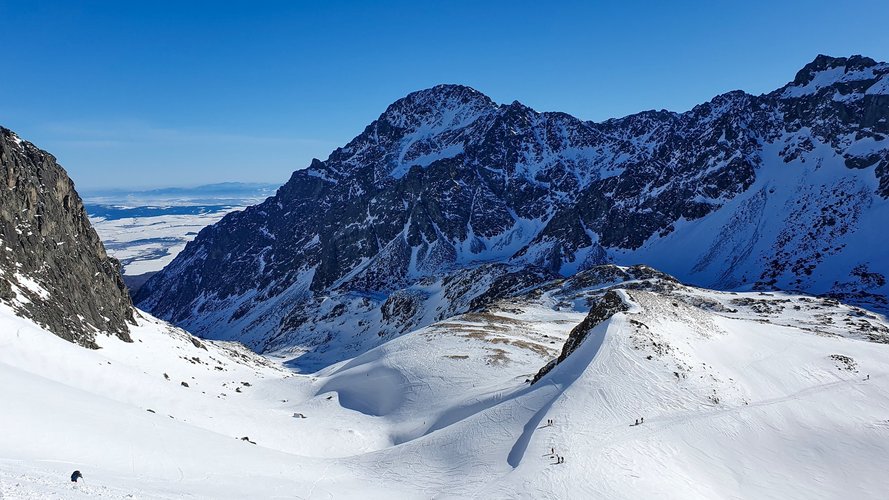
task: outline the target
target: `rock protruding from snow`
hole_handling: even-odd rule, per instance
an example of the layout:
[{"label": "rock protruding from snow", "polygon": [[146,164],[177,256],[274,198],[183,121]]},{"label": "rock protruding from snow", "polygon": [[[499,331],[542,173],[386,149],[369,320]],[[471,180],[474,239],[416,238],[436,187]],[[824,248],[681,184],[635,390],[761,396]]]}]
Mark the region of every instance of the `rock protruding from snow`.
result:
[{"label": "rock protruding from snow", "polygon": [[576,350],[594,328],[617,313],[628,311],[629,307],[618,290],[609,290],[599,299],[595,303],[586,318],[571,331],[558,358],[544,366],[533,378],[532,385],[539,380]]},{"label": "rock protruding from snow", "polygon": [[8,129],[0,127],[0,298],[20,314],[38,323],[58,336],[86,347],[96,348],[96,332],[107,332],[129,342],[129,325],[134,323],[132,302],[120,275],[118,262],[107,255],[103,245],[90,223],[82,202],[68,176],[52,155],[21,139]]}]

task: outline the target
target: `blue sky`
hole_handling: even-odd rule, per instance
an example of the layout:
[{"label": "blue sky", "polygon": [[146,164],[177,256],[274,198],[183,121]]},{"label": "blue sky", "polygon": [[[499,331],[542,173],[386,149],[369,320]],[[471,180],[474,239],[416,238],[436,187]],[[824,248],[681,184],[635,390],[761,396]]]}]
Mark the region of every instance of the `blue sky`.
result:
[{"label": "blue sky", "polygon": [[781,86],[817,54],[846,55],[857,53],[889,61],[889,1],[836,2],[682,1],[561,2],[487,1],[396,2],[220,2],[0,1],[0,72],[0,123],[56,155],[80,188],[190,185],[226,181],[284,182],[293,170],[307,166],[312,157],[326,158],[330,151],[358,134],[393,101],[410,92],[440,83],[465,83],[501,102],[520,101],[540,111],[563,111],[585,119],[600,120],[654,108],[683,111],[722,92],[737,89],[759,94]]}]

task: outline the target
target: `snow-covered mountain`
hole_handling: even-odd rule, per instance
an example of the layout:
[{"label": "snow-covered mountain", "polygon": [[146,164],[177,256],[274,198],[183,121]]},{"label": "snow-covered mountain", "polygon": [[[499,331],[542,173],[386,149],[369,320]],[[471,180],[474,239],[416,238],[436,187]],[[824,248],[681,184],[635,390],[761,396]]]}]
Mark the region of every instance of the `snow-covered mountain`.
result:
[{"label": "snow-covered mountain", "polygon": [[783,289],[833,295],[881,310],[887,309],[889,255],[878,230],[889,214],[889,65],[859,56],[840,58],[819,56],[784,87],[761,96],[732,91],[684,113],[652,111],[599,123],[582,121],[564,113],[539,113],[517,102],[500,106],[478,91],[458,85],[442,85],[400,98],[345,147],[295,173],[274,197],[203,230],[170,265],[141,288],[136,298],[140,306],[204,337],[243,339],[256,349],[279,347],[282,339],[310,339],[330,307],[353,307],[343,296],[367,297],[367,307],[379,308],[395,291],[420,288],[451,273],[486,263],[505,263],[568,276],[603,262],[650,264],[687,282],[720,289]]},{"label": "snow-covered mountain", "polygon": [[[13,401],[0,414],[0,494],[10,498],[434,498],[832,498],[878,499],[885,497],[884,458],[889,452],[889,327],[882,316],[826,298],[784,293],[710,291],[682,285],[676,279],[649,268],[602,265],[479,305],[476,309],[391,338],[356,357],[333,362],[315,374],[295,374],[285,368],[296,361],[290,357],[268,361],[234,344],[198,340],[147,316],[131,329],[133,344],[100,335],[100,350],[83,349],[59,339],[0,304],[0,401]],[[66,479],[73,469],[82,470],[87,482],[72,484]]]},{"label": "snow-covered mountain", "polygon": [[[595,265],[564,278],[550,268],[515,260],[445,265],[412,278],[381,280],[391,288],[356,287],[358,273],[307,298],[276,337],[256,337],[276,356],[259,356],[237,342],[203,341],[131,307],[121,284],[115,261],[106,256],[69,180],[49,156],[7,132],[1,158],[8,183],[0,203],[0,214],[7,219],[2,277],[12,292],[0,304],[0,498],[392,498],[628,498],[801,497],[878,499],[886,493],[881,467],[889,449],[889,326],[884,316],[828,298],[788,293],[710,291],[681,284],[676,278],[646,266]],[[76,318],[86,330],[58,329]],[[81,482],[67,481],[74,469],[84,474]]]},{"label": "snow-covered mountain", "polygon": [[10,130],[0,127],[0,301],[14,309],[19,315],[32,319],[57,335],[84,346],[97,347],[96,335],[99,331],[129,341],[129,327],[134,321],[132,302],[121,277],[119,263],[107,255],[103,245],[90,223],[82,202],[67,174],[50,154],[21,139]]}]

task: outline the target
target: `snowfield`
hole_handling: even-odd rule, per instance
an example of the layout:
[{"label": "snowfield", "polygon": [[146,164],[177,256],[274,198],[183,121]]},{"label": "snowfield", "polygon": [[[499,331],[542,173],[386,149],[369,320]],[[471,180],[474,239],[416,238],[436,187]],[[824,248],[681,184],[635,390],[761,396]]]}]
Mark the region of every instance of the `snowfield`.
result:
[{"label": "snowfield", "polygon": [[[169,215],[144,215],[144,212],[162,212],[175,208],[182,212],[187,212],[189,207],[137,207],[129,209],[135,214],[129,217],[104,215],[91,217],[91,222],[102,240],[109,254],[121,261],[124,276],[136,276],[159,271],[173,260],[198,233],[202,229],[219,221],[228,213],[245,208],[241,206],[225,206],[194,207],[194,213],[185,213]],[[118,212],[124,212],[128,209],[119,209]]]},{"label": "snowfield", "polygon": [[[102,336],[98,352],[77,347],[0,307],[0,491],[0,498],[441,498],[885,498],[889,483],[883,470],[889,447],[889,336],[885,317],[826,299],[787,294],[713,292],[689,287],[636,282],[586,286],[579,277],[381,341],[377,347],[308,375],[292,372],[294,354],[282,351],[263,358],[234,343],[199,340],[143,313],[132,332],[133,344]],[[533,386],[527,381],[554,357],[606,287],[616,289],[628,308],[590,329],[581,345]],[[73,485],[67,478],[78,468],[86,480]]]},{"label": "snowfield", "polygon": [[[273,184],[225,182],[194,187],[165,188],[137,191],[116,189],[87,191],[83,193],[92,224],[101,238],[109,254],[120,260],[132,291],[134,282],[140,284],[147,278],[146,274],[159,271],[173,260],[198,233],[204,227],[214,224],[227,214],[260,202],[274,193],[278,186]],[[142,280],[133,277],[143,276]]]}]

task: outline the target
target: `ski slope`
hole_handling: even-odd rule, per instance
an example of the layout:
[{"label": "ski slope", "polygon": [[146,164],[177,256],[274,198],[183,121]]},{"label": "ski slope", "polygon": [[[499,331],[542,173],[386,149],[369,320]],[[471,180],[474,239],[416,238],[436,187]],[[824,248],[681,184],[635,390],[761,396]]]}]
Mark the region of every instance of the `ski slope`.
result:
[{"label": "ski slope", "polygon": [[[297,374],[287,368],[292,356],[258,357],[235,343],[194,341],[188,334],[143,314],[130,345],[108,337],[95,352],[67,343],[0,305],[0,446],[0,498],[816,498],[884,498],[889,483],[881,471],[889,450],[889,349],[885,318],[828,300],[796,295],[712,292],[688,287],[643,287],[638,282],[580,286],[582,276],[545,290],[432,324],[312,374]],[[558,354],[572,329],[581,322],[604,286],[617,287],[629,308],[593,328],[580,347],[533,386],[526,381]],[[74,485],[67,478],[74,469],[83,471],[85,482]],[[551,449],[566,460],[557,465]]]}]

